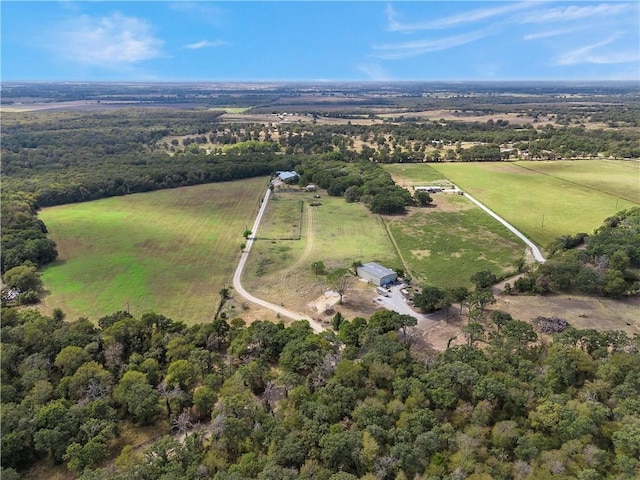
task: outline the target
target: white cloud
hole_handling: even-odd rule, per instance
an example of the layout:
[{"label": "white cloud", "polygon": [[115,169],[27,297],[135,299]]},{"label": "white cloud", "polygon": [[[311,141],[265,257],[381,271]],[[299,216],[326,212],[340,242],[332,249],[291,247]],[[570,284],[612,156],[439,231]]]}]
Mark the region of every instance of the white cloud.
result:
[{"label": "white cloud", "polygon": [[601,49],[612,44],[620,35],[614,35],[602,41],[569,51],[558,58],[556,62],[557,65],[592,64],[613,64],[637,62],[640,60],[640,54],[636,51],[622,51],[618,48],[613,49]]},{"label": "white cloud", "polygon": [[177,2],[173,2],[169,4],[169,8],[174,11],[189,15],[193,17],[197,17],[197,19],[206,23],[215,25],[221,22],[223,10],[217,6],[207,2],[191,1],[181,1]]},{"label": "white cloud", "polygon": [[189,49],[193,49],[212,48],[219,47],[227,44],[227,42],[220,40],[211,41],[203,40],[198,42],[190,44],[185,45],[185,48]]},{"label": "white cloud", "polygon": [[387,72],[386,70],[377,63],[367,63],[365,64],[361,64],[357,66],[357,69],[366,74],[369,79],[375,81],[386,81],[391,80],[391,76]]},{"label": "white cloud", "polygon": [[105,17],[92,17],[85,15],[64,22],[57,27],[51,47],[56,54],[69,61],[89,66],[101,66],[106,68],[131,65],[160,56],[162,46],[164,42],[153,35],[151,25],[144,20],[116,13]]},{"label": "white cloud", "polygon": [[373,56],[383,59],[402,59],[417,56],[425,53],[444,50],[448,49],[479,40],[492,34],[491,30],[486,29],[478,31],[471,32],[464,34],[446,37],[432,40],[428,39],[392,44],[379,45],[372,48],[378,52]]},{"label": "white cloud", "polygon": [[558,36],[565,35],[586,29],[588,27],[579,27],[577,28],[569,28],[565,29],[549,30],[535,33],[526,35],[522,38],[525,40],[532,40],[544,38],[548,38]]},{"label": "white cloud", "polygon": [[63,8],[67,10],[71,10],[76,11],[80,10],[80,7],[77,1],[73,0],[59,0],[58,4]]},{"label": "white cloud", "polygon": [[529,8],[535,4],[529,1],[522,1],[501,6],[467,11],[463,13],[440,18],[409,23],[402,23],[397,18],[397,13],[391,5],[387,5],[386,12],[390,31],[399,32],[412,32],[424,30],[451,28],[459,25],[473,23],[509,13]]},{"label": "white cloud", "polygon": [[532,12],[519,20],[523,23],[544,23],[560,21],[570,21],[583,19],[595,16],[599,17],[617,15],[631,8],[631,3],[605,3],[597,5],[559,7],[540,11]]}]

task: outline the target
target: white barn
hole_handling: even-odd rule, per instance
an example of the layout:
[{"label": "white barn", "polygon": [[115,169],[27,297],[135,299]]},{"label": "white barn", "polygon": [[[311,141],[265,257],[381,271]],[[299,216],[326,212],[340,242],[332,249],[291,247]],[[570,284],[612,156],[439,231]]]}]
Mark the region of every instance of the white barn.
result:
[{"label": "white barn", "polygon": [[374,262],[370,262],[358,267],[357,268],[357,275],[362,278],[377,286],[383,286],[396,281],[398,276],[396,272],[379,264]]}]

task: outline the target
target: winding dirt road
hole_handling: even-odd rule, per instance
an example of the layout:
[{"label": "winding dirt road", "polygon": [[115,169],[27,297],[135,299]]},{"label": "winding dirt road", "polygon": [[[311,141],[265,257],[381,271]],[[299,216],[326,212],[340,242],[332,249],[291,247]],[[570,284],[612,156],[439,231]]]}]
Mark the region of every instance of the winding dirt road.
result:
[{"label": "winding dirt road", "polygon": [[258,298],[252,295],[244,289],[240,281],[242,273],[255,238],[270,197],[271,190],[267,189],[257,216],[252,228],[252,232],[247,239],[246,245],[242,253],[237,267],[233,277],[233,286],[236,292],[247,300],[277,313],[282,316],[295,320],[307,320],[313,330],[318,333],[323,331],[324,329],[320,323],[307,315],[287,309],[283,307]]}]

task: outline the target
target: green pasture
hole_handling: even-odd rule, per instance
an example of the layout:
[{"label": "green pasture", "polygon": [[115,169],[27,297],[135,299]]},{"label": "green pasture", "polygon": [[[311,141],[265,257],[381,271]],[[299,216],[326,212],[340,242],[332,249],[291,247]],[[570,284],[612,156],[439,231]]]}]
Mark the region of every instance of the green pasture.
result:
[{"label": "green pasture", "polygon": [[514,263],[524,255],[525,247],[519,239],[499,223],[487,215],[479,208],[460,196],[443,194],[436,194],[434,203],[438,206],[420,209],[409,215],[388,220],[388,225],[404,260],[416,281],[444,288],[471,285],[470,278],[477,271],[488,270],[500,278],[515,272]]},{"label": "green pasture", "polygon": [[[356,203],[348,203],[339,197],[330,197],[323,193],[321,199],[314,199],[314,193],[301,192],[276,193],[269,202],[243,275],[243,284],[249,291],[268,300],[287,305],[294,305],[309,294],[315,284],[323,279],[313,276],[311,268],[313,262],[322,261],[328,269],[351,266],[354,261],[377,261],[392,267],[402,267],[380,217],[370,213],[364,205]],[[302,219],[301,240],[277,240],[288,236],[298,228],[300,217]],[[301,201],[303,206],[302,217],[300,213]],[[312,202],[321,205],[311,206]]]},{"label": "green pasture", "polygon": [[415,186],[435,185],[442,184],[448,184],[449,182],[441,173],[427,164],[421,163],[401,163],[397,164],[385,164],[384,169],[391,174],[396,183],[401,186],[411,189],[410,187]]},{"label": "green pasture", "polygon": [[[626,198],[637,198],[640,187],[637,181],[633,187],[633,178],[625,180],[629,167],[626,162],[607,162],[593,160],[587,165],[580,163],[574,172],[573,161],[558,162],[553,175],[540,173],[531,167],[532,161],[522,165],[518,163],[442,163],[425,166],[434,169],[492,209],[539,245],[545,246],[559,236],[581,232],[590,233],[601,224],[603,220],[621,210],[637,206],[638,202],[630,201]],[[628,194],[623,198],[611,193],[628,187],[634,194]],[[581,175],[590,165],[594,174]],[[599,174],[598,189],[594,188],[593,183]]]},{"label": "green pasture", "polygon": [[519,166],[547,175],[588,187],[635,203],[640,204],[640,162],[634,161],[604,160],[573,160],[571,161],[525,161],[515,162]]},{"label": "green pasture", "polygon": [[257,235],[260,240],[298,240],[301,236],[304,219],[305,201],[301,198],[282,198],[277,194],[271,196],[266,214],[268,221],[262,221]]},{"label": "green pasture", "polygon": [[43,271],[44,286],[49,293],[45,298],[44,309],[49,312],[59,307],[71,318],[86,317],[94,321],[103,316],[128,307],[134,316],[153,311],[190,323],[203,322],[211,319],[218,307],[220,289],[230,282],[237,263],[243,231],[252,224],[267,184],[265,178],[187,187],[106,199],[84,203],[47,208],[40,213],[58,247],[59,259]]},{"label": "green pasture", "polygon": [[286,268],[296,262],[297,258],[303,253],[305,246],[305,241],[301,241],[301,233],[304,222],[304,207],[302,198],[293,198],[276,194],[271,196],[259,228],[248,260],[243,273],[243,285],[250,290],[258,288],[264,276]]},{"label": "green pasture", "polygon": [[250,107],[241,107],[221,106],[217,106],[215,107],[209,108],[209,110],[214,111],[218,111],[223,110],[227,113],[232,114],[241,114],[254,107],[248,106]]},{"label": "green pasture", "polygon": [[[345,202],[343,198],[324,195],[319,199],[314,198],[315,194],[300,192],[298,193],[277,193],[270,201],[259,229],[245,273],[247,277],[251,277],[251,270],[267,257],[271,266],[266,273],[277,273],[289,268],[299,255],[306,253],[305,268],[310,266],[312,262],[323,261],[328,268],[349,267],[355,261],[377,261],[390,263],[399,268],[400,264],[380,218],[372,213],[362,204]],[[290,237],[298,232],[301,219],[301,240],[276,240]],[[310,206],[317,201],[320,205]],[[290,251],[289,255],[281,254]]]},{"label": "green pasture", "polygon": [[361,203],[346,203],[343,198],[324,197],[322,206],[314,208],[314,238],[313,260],[324,260],[327,265],[334,266],[350,266],[355,261],[369,262],[376,261],[392,268],[402,267],[380,217],[372,213]]}]

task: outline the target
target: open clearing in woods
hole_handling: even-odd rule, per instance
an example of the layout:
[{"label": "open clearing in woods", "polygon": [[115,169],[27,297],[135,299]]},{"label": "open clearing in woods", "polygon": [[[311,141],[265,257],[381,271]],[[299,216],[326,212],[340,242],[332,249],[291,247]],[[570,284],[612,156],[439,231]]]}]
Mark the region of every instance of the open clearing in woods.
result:
[{"label": "open clearing in woods", "polygon": [[510,223],[537,244],[544,247],[559,236],[584,232],[589,233],[602,224],[603,220],[619,211],[638,206],[640,202],[631,200],[640,198],[640,185],[639,181],[640,164],[621,161],[605,161],[594,160],[577,163],[573,161],[533,162],[440,163],[427,165],[472,195]]},{"label": "open clearing in woods", "polygon": [[49,292],[42,308],[48,314],[55,308],[61,308],[70,319],[86,317],[94,321],[103,316],[129,307],[132,314],[137,315],[152,311],[189,323],[208,321],[214,316],[220,299],[219,292],[226,284],[230,284],[240,251],[243,230],[252,224],[267,184],[267,178],[260,178],[188,187],[117,197],[90,202],[46,208],[40,213],[58,247],[59,259],[43,270],[44,287]]}]

